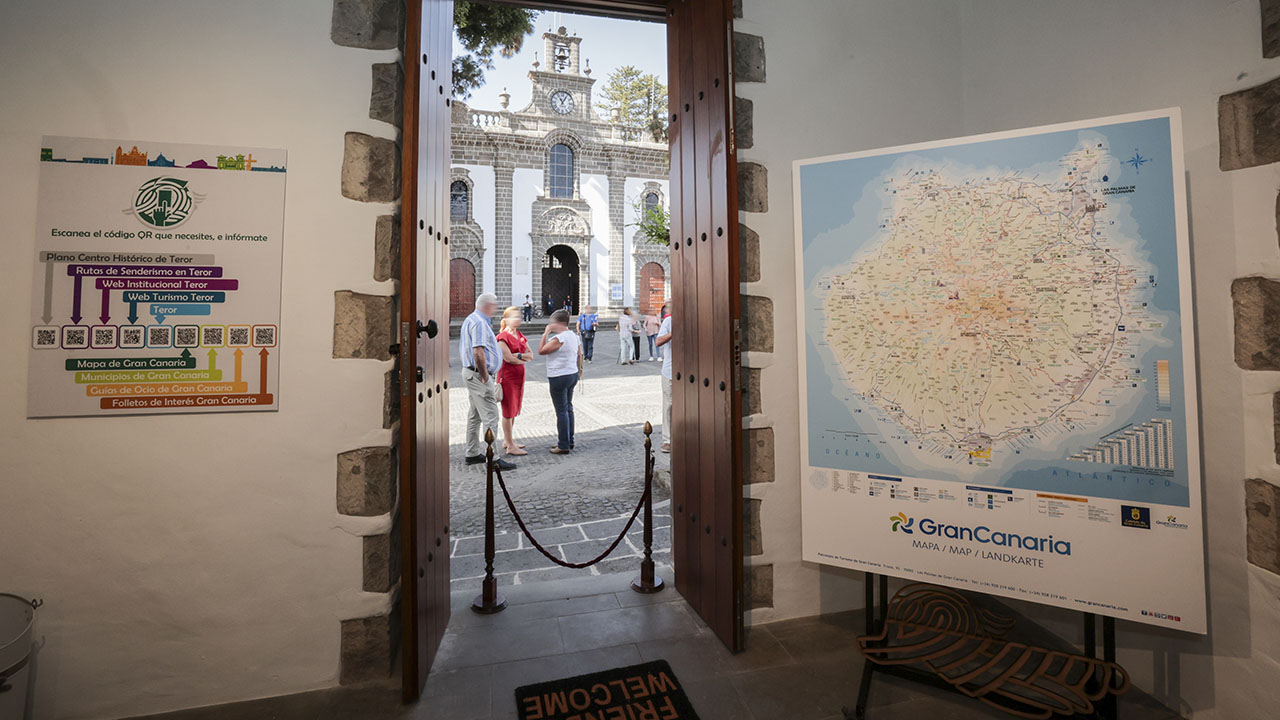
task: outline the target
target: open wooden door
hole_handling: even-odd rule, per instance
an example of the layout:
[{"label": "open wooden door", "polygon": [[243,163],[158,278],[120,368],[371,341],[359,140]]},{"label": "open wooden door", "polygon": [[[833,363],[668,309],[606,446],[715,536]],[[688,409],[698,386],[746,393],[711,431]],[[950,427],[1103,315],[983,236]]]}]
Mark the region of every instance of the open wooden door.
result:
[{"label": "open wooden door", "polygon": [[672,473],[673,489],[673,555],[677,589],[732,651],[744,648],[741,441],[740,347],[738,338],[739,296],[736,145],[733,131],[732,22],[731,0],[672,0],[668,3],[669,105],[671,160],[671,272],[673,327]]},{"label": "open wooden door", "polygon": [[407,703],[419,697],[450,616],[449,574],[449,483],[448,450],[449,304],[448,191],[449,187],[453,0],[406,0],[405,79],[405,113],[402,127],[401,268],[399,329],[400,457],[400,508],[402,547],[402,580],[401,584],[403,696]]}]

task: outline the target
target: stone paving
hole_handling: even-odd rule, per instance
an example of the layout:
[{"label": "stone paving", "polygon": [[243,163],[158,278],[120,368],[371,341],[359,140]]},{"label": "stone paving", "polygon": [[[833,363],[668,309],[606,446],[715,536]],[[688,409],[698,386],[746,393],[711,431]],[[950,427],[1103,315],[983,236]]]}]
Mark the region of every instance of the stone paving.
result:
[{"label": "stone paving", "polygon": [[[619,533],[643,494],[643,425],[647,421],[654,423],[653,442],[658,470],[669,470],[669,456],[659,452],[661,412],[660,362],[643,361],[631,366],[617,365],[617,335],[606,331],[598,334],[597,351],[575,391],[576,447],[569,456],[550,455],[557,431],[542,359],[528,364],[522,413],[515,423],[516,440],[526,445],[529,455],[511,458],[518,468],[503,474],[514,503],[539,542],[568,562],[581,562],[600,554]],[[485,466],[464,464],[464,440],[469,402],[458,363],[456,340],[451,343],[450,437],[452,557],[454,588],[477,583],[484,572],[483,549]],[[495,572],[501,584],[517,584],[587,574],[639,571],[641,520],[610,557],[590,569],[564,569],[547,560],[522,536],[495,482],[495,525],[497,530]],[[654,561],[669,565],[669,497],[661,487],[654,487]]]}]

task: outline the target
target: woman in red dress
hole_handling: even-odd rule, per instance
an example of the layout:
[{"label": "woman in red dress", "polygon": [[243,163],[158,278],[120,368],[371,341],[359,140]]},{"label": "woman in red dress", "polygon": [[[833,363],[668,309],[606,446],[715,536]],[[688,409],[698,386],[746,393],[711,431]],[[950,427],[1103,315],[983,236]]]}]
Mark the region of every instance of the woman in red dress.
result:
[{"label": "woman in red dress", "polygon": [[513,436],[514,419],[521,413],[525,376],[525,365],[533,356],[529,349],[527,338],[519,330],[523,317],[522,309],[509,306],[503,313],[497,340],[504,359],[497,374],[497,382],[501,389],[501,404],[503,439],[503,446],[509,456],[527,455],[523,445],[516,443]]}]

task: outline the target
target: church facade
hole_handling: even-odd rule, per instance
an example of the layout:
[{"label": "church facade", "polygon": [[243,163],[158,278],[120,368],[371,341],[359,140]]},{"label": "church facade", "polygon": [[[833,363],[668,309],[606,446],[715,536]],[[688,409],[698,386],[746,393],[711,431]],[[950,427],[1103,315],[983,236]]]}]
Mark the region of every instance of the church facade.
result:
[{"label": "church facade", "polygon": [[669,259],[667,247],[647,241],[637,230],[641,209],[667,204],[669,151],[665,141],[656,142],[649,130],[601,118],[593,103],[591,68],[582,64],[581,40],[563,28],[543,34],[545,67],[537,60],[528,74],[532,99],[523,110],[509,110],[510,95],[503,91],[499,110],[479,110],[456,101],[452,105],[451,252],[451,316],[458,317],[469,313],[479,292],[494,292],[502,304],[522,305],[528,295],[543,314],[568,304],[575,313],[588,304],[610,315],[629,305],[645,312],[658,311],[669,292]]}]

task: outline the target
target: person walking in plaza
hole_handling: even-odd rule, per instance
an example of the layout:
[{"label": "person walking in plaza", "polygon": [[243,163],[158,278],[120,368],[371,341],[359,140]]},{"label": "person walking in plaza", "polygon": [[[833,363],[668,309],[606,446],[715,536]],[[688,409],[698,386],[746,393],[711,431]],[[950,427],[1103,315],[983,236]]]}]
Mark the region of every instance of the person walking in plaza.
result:
[{"label": "person walking in plaza", "polygon": [[634,326],[634,319],[630,308],[624,308],[618,318],[618,332],[620,348],[619,364],[631,364],[635,361],[634,346],[632,339],[632,333]]},{"label": "person walking in plaza", "polygon": [[[502,364],[496,337],[492,329],[491,318],[497,308],[497,297],[490,293],[484,293],[477,297],[474,311],[463,322],[460,333],[459,353],[470,404],[467,426],[465,462],[469,465],[484,463],[486,459],[483,431],[490,430],[497,434],[499,419],[496,373]],[[516,465],[499,457],[496,466],[502,470],[514,470]]]},{"label": "person walking in plaza", "polygon": [[592,362],[596,331],[598,324],[598,316],[593,306],[586,306],[578,318],[578,328],[582,341],[584,358],[586,362]]},{"label": "person walking in plaza", "polygon": [[503,446],[508,456],[528,455],[523,446],[515,442],[513,434],[514,419],[521,413],[525,378],[525,364],[533,358],[527,339],[519,330],[523,320],[522,309],[515,307],[508,307],[503,314],[497,339],[503,358],[502,364],[497,374],[502,418]]},{"label": "person walking in plaza", "polygon": [[632,337],[631,339],[633,347],[631,358],[633,363],[638,362],[640,358],[641,346],[641,337],[644,332],[644,319],[643,315],[634,316],[631,331]]},{"label": "person walking in plaza", "polygon": [[532,320],[534,307],[530,295],[526,294],[526,299],[523,306],[523,319],[526,323]]},{"label": "person walking in plaza", "polygon": [[538,353],[546,358],[546,373],[556,417],[557,431],[557,443],[549,452],[560,455],[567,454],[574,448],[575,422],[573,404],[573,392],[581,376],[583,359],[581,344],[577,333],[570,329],[570,314],[562,309],[554,312],[542,336]]},{"label": "person walking in plaza", "polygon": [[660,359],[660,350],[655,341],[661,325],[661,321],[656,314],[650,314],[644,317],[644,331],[647,338],[648,344],[649,361],[654,361]]},{"label": "person walking in plaza", "polygon": [[671,426],[672,406],[672,369],[671,364],[672,354],[669,346],[672,336],[672,316],[667,314],[660,324],[657,336],[654,341],[660,350],[664,350],[662,357],[662,367],[661,374],[663,411],[662,440],[661,451],[669,454],[671,447],[671,439],[673,435]]}]

